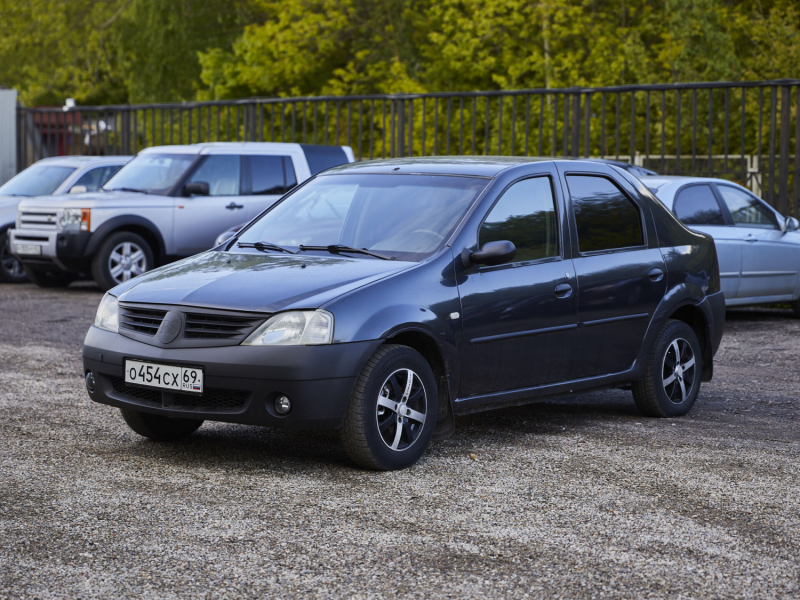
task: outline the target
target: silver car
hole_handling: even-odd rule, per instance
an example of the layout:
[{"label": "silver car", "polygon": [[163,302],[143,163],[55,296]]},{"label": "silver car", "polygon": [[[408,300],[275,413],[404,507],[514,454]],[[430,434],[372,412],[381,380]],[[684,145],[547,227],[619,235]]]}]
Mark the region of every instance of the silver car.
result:
[{"label": "silver car", "polygon": [[0,187],[0,282],[15,283],[27,280],[20,262],[10,253],[7,231],[16,221],[18,203],[25,197],[74,193],[95,191],[130,160],[131,156],[109,156],[99,157],[77,156],[62,156],[42,159],[21,172]]},{"label": "silver car", "polygon": [[785,217],[742,186],[720,179],[692,177],[641,177],[639,178],[687,227],[712,235],[716,244],[721,275],[721,284],[727,307],[773,303],[791,303],[796,316],[800,316],[800,236],[798,219]]}]

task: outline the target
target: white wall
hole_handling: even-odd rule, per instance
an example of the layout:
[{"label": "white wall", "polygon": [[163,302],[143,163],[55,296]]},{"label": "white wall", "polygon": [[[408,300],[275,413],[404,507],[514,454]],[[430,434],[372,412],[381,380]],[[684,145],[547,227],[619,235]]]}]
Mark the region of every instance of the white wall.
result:
[{"label": "white wall", "polygon": [[16,167],[17,151],[16,144],[17,140],[16,125],[16,114],[17,94],[17,90],[0,89],[0,186],[16,174]]}]

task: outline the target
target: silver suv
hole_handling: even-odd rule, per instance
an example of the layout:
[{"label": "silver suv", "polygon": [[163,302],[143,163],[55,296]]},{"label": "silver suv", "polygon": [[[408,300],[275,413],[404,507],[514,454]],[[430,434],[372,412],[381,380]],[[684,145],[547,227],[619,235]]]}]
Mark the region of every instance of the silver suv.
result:
[{"label": "silver suv", "polygon": [[253,143],[245,142],[153,147],[142,151],[97,192],[58,198],[41,197],[22,201],[18,208],[16,228],[9,231],[11,252],[21,261],[28,276],[35,283],[44,287],[66,285],[82,273],[90,273],[100,287],[106,290],[158,266],[209,249],[220,232],[253,218],[272,205],[288,190],[317,173],[333,166],[355,161],[352,150],[346,146],[323,146],[281,143]]},{"label": "silver suv", "polygon": [[18,174],[0,187],[0,282],[13,283],[22,282],[26,280],[21,263],[11,254],[8,241],[7,230],[15,225],[18,203],[26,197],[96,191],[125,164],[130,160],[131,156],[112,156],[98,157],[76,156],[46,158],[38,161]]}]

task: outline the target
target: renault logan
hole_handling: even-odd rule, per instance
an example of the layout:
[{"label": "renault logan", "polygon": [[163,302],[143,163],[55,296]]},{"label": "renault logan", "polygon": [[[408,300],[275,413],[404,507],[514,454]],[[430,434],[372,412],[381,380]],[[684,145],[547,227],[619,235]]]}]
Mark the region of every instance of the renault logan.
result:
[{"label": "renault logan", "polygon": [[103,298],[83,349],[86,384],[91,400],[120,408],[125,421],[137,433],[155,440],[175,440],[190,434],[208,420],[286,428],[338,428],[349,456],[362,467],[386,470],[406,467],[418,460],[432,440],[452,433],[457,415],[600,387],[629,388],[640,411],[655,418],[687,414],[697,398],[702,381],[711,380],[713,358],[722,337],[724,305],[714,242],[709,236],[686,229],[636,178],[615,167],[591,162],[536,162],[507,158],[443,158],[372,161],[333,168],[301,185],[219,247],[120,284]]}]

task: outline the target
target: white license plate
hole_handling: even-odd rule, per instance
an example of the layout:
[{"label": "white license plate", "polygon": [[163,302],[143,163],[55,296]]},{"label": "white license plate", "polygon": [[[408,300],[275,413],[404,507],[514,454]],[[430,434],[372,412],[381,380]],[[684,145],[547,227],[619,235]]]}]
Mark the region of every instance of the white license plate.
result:
[{"label": "white license plate", "polygon": [[42,255],[42,248],[40,245],[30,244],[16,244],[16,254],[23,255]]},{"label": "white license plate", "polygon": [[190,393],[203,393],[203,371],[198,368],[165,365],[129,360],[125,360],[125,382],[141,385]]}]

